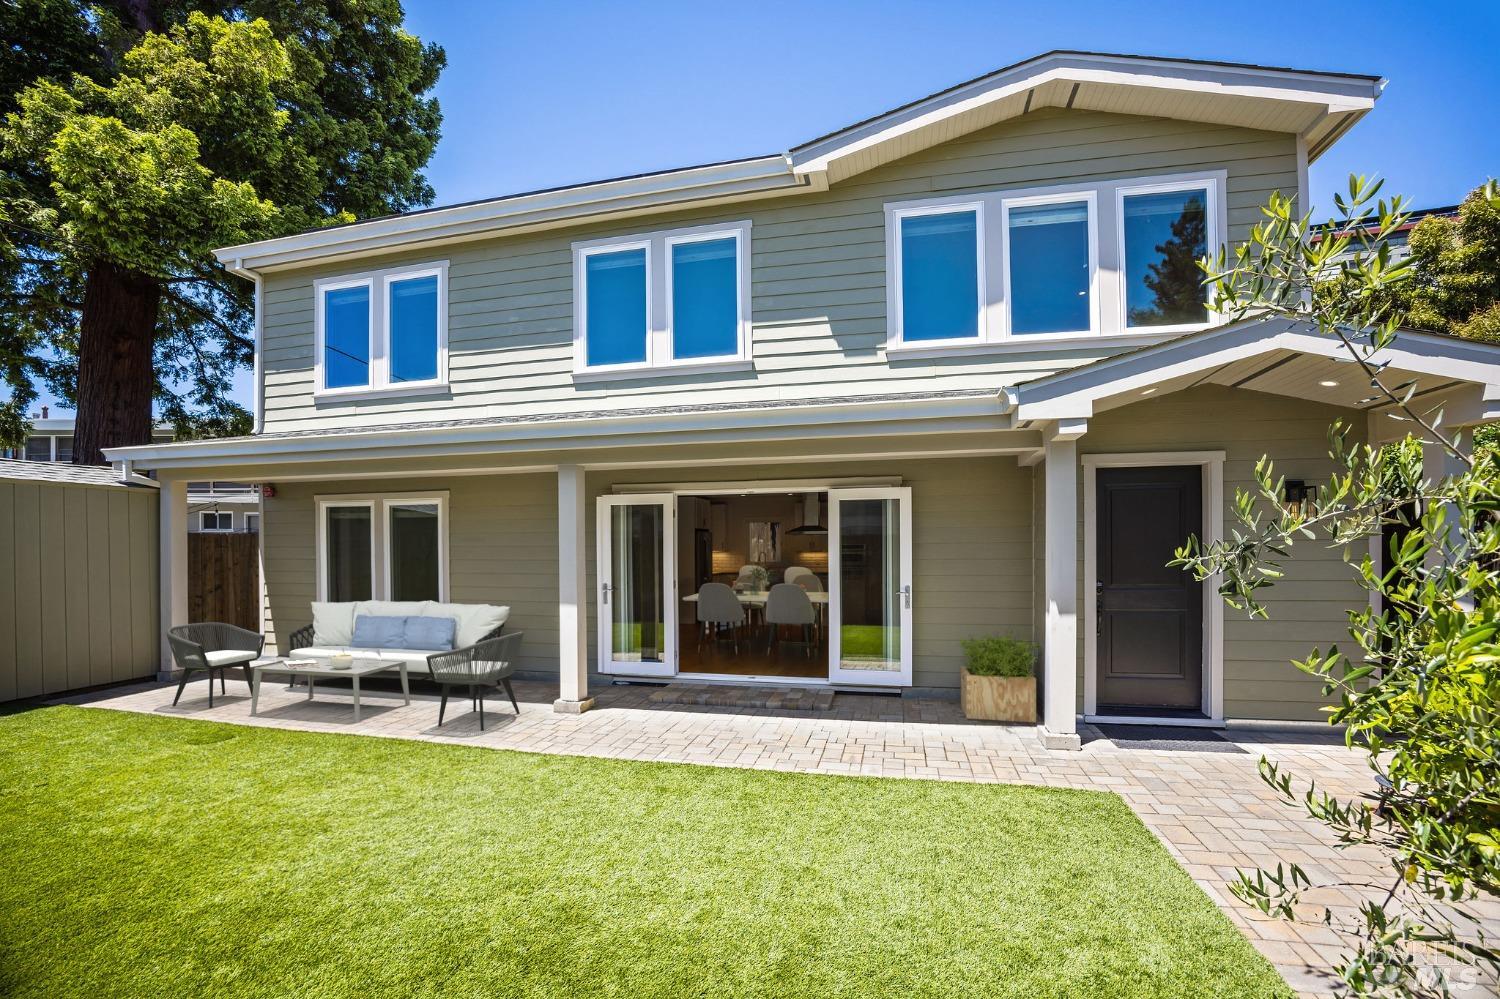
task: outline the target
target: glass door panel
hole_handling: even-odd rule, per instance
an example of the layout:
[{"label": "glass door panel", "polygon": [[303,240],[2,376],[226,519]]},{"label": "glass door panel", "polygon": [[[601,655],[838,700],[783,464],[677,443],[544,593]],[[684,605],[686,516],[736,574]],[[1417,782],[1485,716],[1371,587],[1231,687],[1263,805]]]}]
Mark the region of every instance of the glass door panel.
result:
[{"label": "glass door panel", "polygon": [[599,498],[597,526],[598,536],[598,643],[601,673],[668,677],[676,673],[676,630],[673,528],[674,503],[671,496],[654,494],[637,496],[607,496]]},{"label": "glass door panel", "polygon": [[829,490],[830,625],[830,680],[868,685],[909,686],[912,682],[912,645],[911,516],[909,487]]}]

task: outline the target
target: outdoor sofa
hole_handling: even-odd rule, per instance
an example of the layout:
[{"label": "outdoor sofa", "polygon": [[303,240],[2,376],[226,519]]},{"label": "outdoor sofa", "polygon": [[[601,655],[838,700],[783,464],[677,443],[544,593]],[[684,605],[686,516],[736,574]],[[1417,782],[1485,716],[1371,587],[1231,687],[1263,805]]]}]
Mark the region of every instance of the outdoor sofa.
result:
[{"label": "outdoor sofa", "polygon": [[[354,602],[312,602],[313,623],[290,634],[288,657],[326,657],[345,652],[364,659],[376,658],[391,661],[393,671],[404,660],[410,675],[428,675],[428,656],[465,649],[487,639],[499,637],[509,616],[510,607],[484,604],[441,603],[433,601],[362,601]],[[431,636],[445,632],[447,619],[454,622],[450,641],[446,643],[430,641]]]}]

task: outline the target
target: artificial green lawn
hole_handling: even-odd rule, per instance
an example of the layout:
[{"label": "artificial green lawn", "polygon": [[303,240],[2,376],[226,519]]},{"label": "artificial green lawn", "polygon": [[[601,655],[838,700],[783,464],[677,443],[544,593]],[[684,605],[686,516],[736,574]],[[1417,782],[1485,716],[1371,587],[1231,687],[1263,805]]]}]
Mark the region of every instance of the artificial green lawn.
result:
[{"label": "artificial green lawn", "polygon": [[60,706],[0,718],[0,994],[7,996],[339,996],[900,997],[1285,996],[1287,989],[1116,796],[1101,793],[909,780],[848,778],[525,754],[374,738],[280,731]]}]

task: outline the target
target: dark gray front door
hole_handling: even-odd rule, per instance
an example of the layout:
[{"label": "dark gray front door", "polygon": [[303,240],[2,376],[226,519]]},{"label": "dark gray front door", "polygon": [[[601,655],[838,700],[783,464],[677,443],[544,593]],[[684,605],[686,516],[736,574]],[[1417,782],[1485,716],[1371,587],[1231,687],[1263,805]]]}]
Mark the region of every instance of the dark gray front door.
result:
[{"label": "dark gray front door", "polygon": [[1115,709],[1202,709],[1202,587],[1188,572],[1166,565],[1191,533],[1201,536],[1201,470],[1196,466],[1175,467],[1099,468],[1096,475],[1097,551],[1097,699],[1099,713],[1115,713]]}]

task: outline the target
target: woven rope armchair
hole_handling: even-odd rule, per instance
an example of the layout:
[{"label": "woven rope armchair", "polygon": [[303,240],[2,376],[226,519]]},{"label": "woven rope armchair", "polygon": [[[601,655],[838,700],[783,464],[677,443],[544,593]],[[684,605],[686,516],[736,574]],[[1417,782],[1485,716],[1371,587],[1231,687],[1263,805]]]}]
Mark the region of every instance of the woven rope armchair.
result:
[{"label": "woven rope armchair", "polygon": [[520,710],[510,680],[514,671],[516,659],[524,633],[516,632],[503,636],[486,638],[471,646],[450,652],[431,655],[427,659],[432,681],[441,686],[441,699],[438,726],[442,724],[448,698],[453,688],[466,688],[472,704],[479,714],[480,730],[484,729],[483,703],[486,690],[503,687],[518,715]]},{"label": "woven rope armchair", "polygon": [[222,692],[226,692],[225,670],[237,667],[242,670],[247,684],[253,688],[250,664],[261,656],[265,643],[264,636],[226,623],[206,622],[178,626],[168,629],[167,637],[177,667],[184,672],[172,705],[177,704],[188,681],[195,672],[207,672],[209,676],[209,708],[213,706],[213,679],[217,672]]}]

